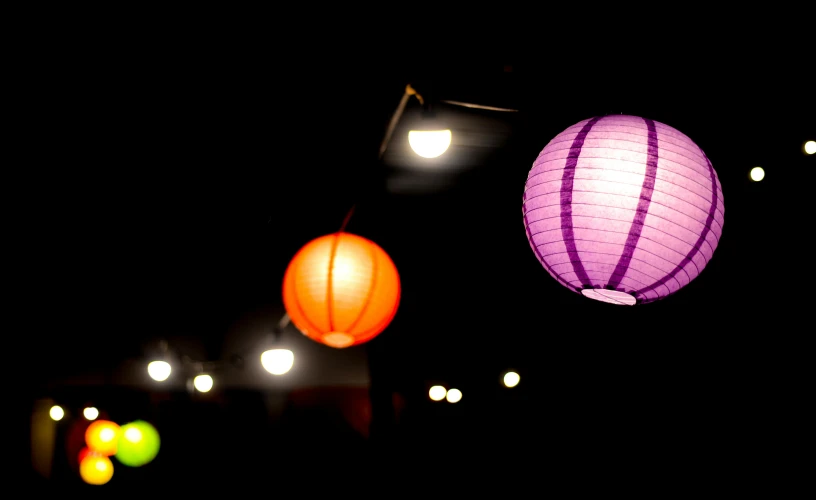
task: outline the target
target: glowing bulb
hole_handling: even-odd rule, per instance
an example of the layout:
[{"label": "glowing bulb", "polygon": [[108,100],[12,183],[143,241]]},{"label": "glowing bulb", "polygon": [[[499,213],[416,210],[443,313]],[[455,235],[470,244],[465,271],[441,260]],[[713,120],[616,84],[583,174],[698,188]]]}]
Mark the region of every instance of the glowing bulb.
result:
[{"label": "glowing bulb", "polygon": [[52,420],[57,421],[61,420],[64,416],[64,411],[60,406],[56,405],[55,405],[50,408],[49,414]]},{"label": "glowing bulb", "polygon": [[807,141],[804,145],[804,149],[805,153],[809,155],[816,154],[816,141]]},{"label": "glowing bulb", "polygon": [[460,390],[454,388],[447,391],[447,395],[446,397],[448,402],[452,403],[456,403],[460,401],[462,398],[462,394]]},{"label": "glowing bulb", "polygon": [[452,134],[450,130],[424,131],[411,130],[408,135],[409,143],[414,152],[420,156],[426,158],[434,158],[440,156],[447,150],[451,143]]},{"label": "glowing bulb", "polygon": [[510,388],[514,387],[519,384],[520,378],[519,374],[512,372],[508,372],[503,376],[503,381],[506,387]]},{"label": "glowing bulb", "polygon": [[755,167],[751,169],[750,173],[750,177],[752,181],[758,182],[765,178],[765,174],[764,169],[761,167]]},{"label": "glowing bulb", "polygon": [[153,361],[148,364],[147,368],[149,376],[156,381],[165,381],[169,377],[171,372],[171,368],[170,364],[164,361]]},{"label": "glowing bulb", "polygon": [[94,453],[105,456],[110,456],[116,453],[120,432],[120,426],[114,422],[105,420],[96,420],[87,427],[85,434],[85,441],[88,448]]},{"label": "glowing bulb", "polygon": [[207,392],[211,390],[213,386],[213,378],[209,375],[203,374],[195,377],[193,382],[196,389],[201,392]]},{"label": "glowing bulb", "polygon": [[429,392],[429,396],[431,400],[436,401],[441,401],[446,397],[447,391],[443,386],[436,385],[430,388]]},{"label": "glowing bulb", "polygon": [[83,413],[84,417],[88,420],[95,420],[99,415],[99,410],[94,407],[88,407],[84,408]]},{"label": "glowing bulb", "polygon": [[262,352],[261,359],[261,363],[265,370],[274,375],[281,375],[287,373],[292,368],[294,360],[294,356],[293,352],[287,349],[273,349]]}]

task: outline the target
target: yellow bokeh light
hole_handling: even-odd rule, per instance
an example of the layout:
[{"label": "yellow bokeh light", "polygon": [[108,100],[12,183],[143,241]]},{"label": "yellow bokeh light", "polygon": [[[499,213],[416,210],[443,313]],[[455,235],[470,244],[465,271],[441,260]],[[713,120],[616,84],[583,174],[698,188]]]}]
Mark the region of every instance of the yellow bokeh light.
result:
[{"label": "yellow bokeh light", "polygon": [[751,169],[750,173],[750,177],[752,181],[758,182],[764,179],[765,175],[764,169],[761,167],[755,167]]},{"label": "yellow bokeh light", "polygon": [[816,141],[806,141],[804,145],[804,149],[805,153],[809,155],[816,154]]},{"label": "yellow bokeh light", "polygon": [[57,421],[61,420],[64,416],[64,411],[60,406],[56,405],[55,405],[50,408],[49,414],[52,420]]},{"label": "yellow bokeh light", "polygon": [[431,400],[436,401],[441,401],[446,397],[447,391],[444,387],[439,385],[434,385],[436,386],[431,387],[429,391],[429,396]]},{"label": "yellow bokeh light", "polygon": [[87,483],[93,485],[103,485],[107,483],[111,480],[114,471],[112,462],[108,457],[94,454],[90,454],[83,458],[80,464],[80,477]]},{"label": "yellow bokeh light", "polygon": [[503,382],[506,387],[511,388],[517,386],[520,381],[520,377],[518,373],[510,371],[506,373],[503,378]]},{"label": "yellow bokeh light", "polygon": [[193,382],[196,389],[201,392],[205,393],[211,390],[214,383],[212,377],[209,375],[203,374],[195,377]]},{"label": "yellow bokeh light", "polygon": [[170,364],[165,361],[157,360],[149,363],[147,368],[149,376],[154,380],[159,382],[164,381],[168,379],[171,373],[172,369]]},{"label": "yellow bokeh light", "polygon": [[453,388],[449,390],[448,389],[446,398],[448,402],[452,403],[456,403],[460,401],[462,398],[462,392],[457,389]]},{"label": "yellow bokeh light", "polygon": [[91,451],[97,454],[105,456],[115,455],[117,449],[117,445],[120,429],[119,425],[113,422],[105,420],[97,420],[90,424],[85,433],[86,444]]},{"label": "yellow bokeh light", "polygon": [[99,410],[94,407],[88,407],[84,408],[83,413],[84,417],[88,420],[95,420],[99,415]]}]

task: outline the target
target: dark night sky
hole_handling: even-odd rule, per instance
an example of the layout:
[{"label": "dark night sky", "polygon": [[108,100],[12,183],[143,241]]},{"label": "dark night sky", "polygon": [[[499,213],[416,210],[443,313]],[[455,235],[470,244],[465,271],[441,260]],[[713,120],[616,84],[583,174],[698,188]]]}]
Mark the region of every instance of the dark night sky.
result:
[{"label": "dark night sky", "polygon": [[[708,424],[693,424],[734,443],[766,421],[798,420],[794,394],[803,388],[805,340],[786,333],[779,270],[780,203],[789,184],[812,185],[815,158],[802,155],[804,140],[816,140],[813,106],[801,64],[777,57],[776,48],[666,46],[661,58],[646,65],[638,57],[581,56],[555,49],[537,55],[508,44],[480,54],[427,60],[382,54],[373,44],[338,44],[332,49],[294,53],[254,31],[194,29],[107,44],[91,37],[81,42],[48,46],[32,84],[31,130],[44,140],[28,157],[37,188],[28,213],[37,222],[26,229],[38,264],[30,273],[37,290],[28,343],[48,370],[36,373],[35,387],[74,374],[112,369],[125,357],[139,356],[146,344],[169,335],[196,337],[211,360],[230,356],[223,348],[227,329],[252,311],[267,310],[270,324],[280,318],[282,274],[294,253],[309,240],[337,230],[351,207],[356,206],[347,230],[378,242],[392,257],[401,274],[404,295],[394,323],[372,343],[381,384],[410,397],[423,398],[429,380],[447,380],[474,398],[510,366],[527,376],[530,426],[546,415],[558,425],[592,425],[590,415],[604,414],[607,425],[644,430],[625,416],[639,415],[652,430],[717,414]],[[725,221],[721,243],[704,273],[681,291],[657,303],[627,308],[592,302],[563,288],[535,261],[522,226],[521,197],[526,176],[537,154],[556,133],[585,118],[613,113],[640,115],[671,125],[692,138],[707,153],[723,185]],[[513,114],[436,105],[465,119],[482,120],[478,134],[506,133],[505,144],[481,151],[478,161],[436,189],[397,192],[389,182],[400,168],[377,160],[377,147],[408,82],[428,99],[445,99],[519,109]],[[766,168],[766,181],[751,184],[747,172],[756,164]]]}]

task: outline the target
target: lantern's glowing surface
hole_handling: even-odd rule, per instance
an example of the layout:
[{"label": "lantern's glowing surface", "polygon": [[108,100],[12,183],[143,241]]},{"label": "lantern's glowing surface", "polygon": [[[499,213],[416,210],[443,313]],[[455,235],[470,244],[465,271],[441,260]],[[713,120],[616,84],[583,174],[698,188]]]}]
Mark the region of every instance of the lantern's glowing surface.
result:
[{"label": "lantern's glowing surface", "polygon": [[540,153],[529,173],[523,198],[523,217],[528,240],[538,260],[557,281],[569,289],[590,298],[608,303],[630,305],[653,302],[677,291],[699,275],[713,255],[722,232],[724,208],[722,190],[717,174],[703,151],[685,135],[670,126],[648,119],[625,115],[611,115],[584,120],[568,128],[552,139]]},{"label": "lantern's glowing surface", "polygon": [[104,456],[109,456],[116,453],[120,429],[119,425],[113,422],[105,420],[97,420],[90,424],[86,430],[85,435],[86,444],[91,451]]},{"label": "lantern's glowing surface", "polygon": [[80,477],[87,483],[93,485],[103,485],[109,482],[112,478],[114,472],[113,465],[110,459],[106,456],[92,453],[88,453],[81,459],[80,466]]},{"label": "lantern's glowing surface", "polygon": [[147,422],[139,420],[127,424],[122,426],[119,438],[118,448],[115,458],[125,465],[132,467],[140,467],[150,462],[157,456],[160,446],[160,438],[158,433],[154,426]]},{"label": "lantern's glowing surface", "polygon": [[390,323],[396,313],[400,297],[400,281],[395,265],[385,251],[372,241],[349,233],[339,232],[314,239],[299,250],[290,263],[285,273],[283,287],[283,302],[291,321],[303,334],[316,341],[335,348],[343,348],[367,342],[383,331]]}]

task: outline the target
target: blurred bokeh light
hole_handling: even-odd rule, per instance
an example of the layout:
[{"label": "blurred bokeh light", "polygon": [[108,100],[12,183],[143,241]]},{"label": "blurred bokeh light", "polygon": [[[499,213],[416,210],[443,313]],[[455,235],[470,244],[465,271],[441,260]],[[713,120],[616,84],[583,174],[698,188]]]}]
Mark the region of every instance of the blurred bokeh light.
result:
[{"label": "blurred bokeh light", "polygon": [[113,465],[108,457],[93,453],[88,453],[82,459],[80,463],[80,477],[87,483],[93,485],[103,485],[109,482],[112,478],[114,472]]},{"label": "blurred bokeh light", "polygon": [[262,352],[261,359],[261,363],[265,370],[274,375],[281,375],[289,372],[293,365],[294,360],[294,356],[293,352],[287,349],[273,349]]},{"label": "blurred bokeh light", "polygon": [[765,175],[764,169],[761,167],[755,167],[751,169],[750,173],[750,177],[752,181],[758,182],[764,179]]},{"label": "blurred bokeh light", "polygon": [[209,392],[212,388],[214,383],[212,377],[206,374],[195,376],[193,383],[196,390],[203,393]]},{"label": "blurred bokeh light", "polygon": [[165,361],[156,360],[158,361],[153,361],[148,364],[147,368],[149,376],[154,380],[159,382],[164,381],[168,379],[171,373],[172,369],[170,364]]},{"label": "blurred bokeh light", "polygon": [[87,445],[92,451],[105,456],[109,456],[115,454],[117,450],[117,446],[120,430],[120,426],[113,422],[105,420],[97,420],[89,425],[85,433],[85,440]]},{"label": "blurred bokeh light", "polygon": [[99,415],[99,412],[97,408],[93,407],[87,407],[83,410],[83,414],[86,419],[91,421],[97,419]]},{"label": "blurred bokeh light", "polygon": [[439,401],[443,400],[446,396],[447,391],[444,387],[439,385],[434,385],[436,386],[431,387],[429,391],[429,396],[431,400],[435,401]]},{"label": "blurred bokeh light", "polygon": [[61,406],[55,405],[50,408],[49,414],[52,420],[57,421],[61,420],[64,416],[65,415],[64,411]]},{"label": "blurred bokeh light", "polygon": [[504,385],[509,388],[513,388],[513,387],[517,386],[520,381],[520,377],[518,373],[510,371],[506,373],[503,378]]},{"label": "blurred bokeh light", "polygon": [[804,149],[805,153],[809,155],[816,154],[816,141],[806,141],[804,145]]},{"label": "blurred bokeh light", "polygon": [[117,452],[115,456],[118,461],[127,466],[134,467],[140,467],[150,462],[157,456],[160,446],[160,438],[158,432],[153,425],[145,421],[140,420],[122,425]]},{"label": "blurred bokeh light", "polygon": [[448,389],[446,398],[448,402],[452,403],[456,403],[460,401],[462,398],[462,392],[457,389],[453,388],[449,390]]}]

